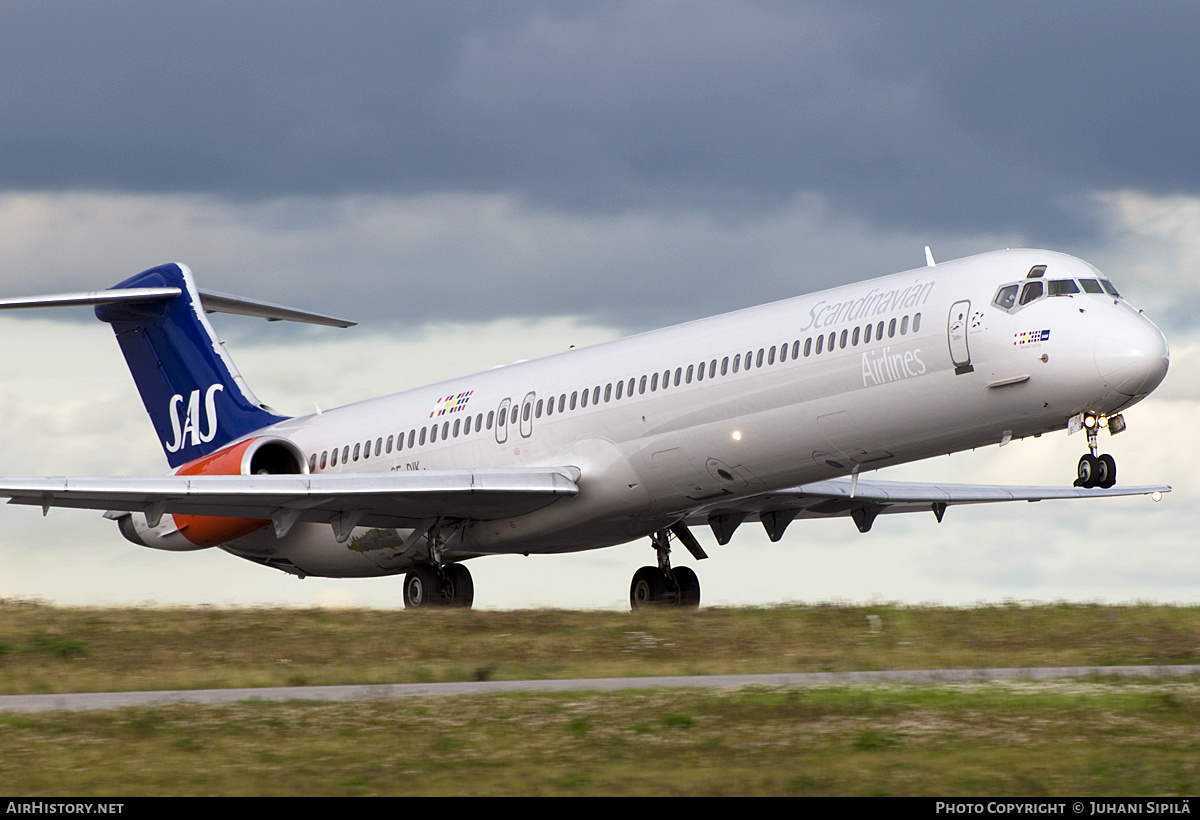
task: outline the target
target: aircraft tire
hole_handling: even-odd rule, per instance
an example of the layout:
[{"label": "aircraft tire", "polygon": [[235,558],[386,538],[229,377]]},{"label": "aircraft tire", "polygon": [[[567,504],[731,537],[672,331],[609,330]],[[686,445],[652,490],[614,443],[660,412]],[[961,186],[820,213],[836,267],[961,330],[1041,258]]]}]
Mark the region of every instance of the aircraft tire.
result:
[{"label": "aircraft tire", "polygon": [[1097,486],[1105,489],[1110,488],[1116,484],[1116,467],[1115,458],[1109,454],[1103,454],[1098,457],[1099,470],[1097,480]]},{"label": "aircraft tire", "polygon": [[633,610],[654,606],[660,606],[665,603],[666,593],[666,580],[661,570],[656,567],[645,566],[638,569],[633,576],[630,592],[630,603]]},{"label": "aircraft tire", "polygon": [[403,591],[403,598],[405,609],[433,608],[440,605],[444,602],[441,593],[442,582],[438,572],[434,567],[426,564],[416,564],[405,576]]},{"label": "aircraft tire", "polygon": [[699,607],[700,601],[700,584],[696,573],[688,567],[675,567],[672,571],[678,586],[677,606],[693,608]]},{"label": "aircraft tire", "polygon": [[1085,454],[1080,458],[1077,468],[1077,477],[1074,483],[1076,487],[1092,488],[1097,486],[1097,482],[1101,468],[1098,457],[1089,454]]},{"label": "aircraft tire", "polygon": [[472,606],[474,593],[472,576],[467,567],[458,563],[450,563],[443,568],[446,583],[442,590],[447,604],[452,607],[468,608]]}]

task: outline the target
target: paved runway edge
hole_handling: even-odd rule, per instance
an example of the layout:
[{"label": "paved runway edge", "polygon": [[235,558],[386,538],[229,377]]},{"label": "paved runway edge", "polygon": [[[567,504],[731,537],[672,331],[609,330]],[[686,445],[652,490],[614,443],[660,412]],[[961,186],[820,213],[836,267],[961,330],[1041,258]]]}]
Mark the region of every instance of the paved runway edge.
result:
[{"label": "paved runway edge", "polygon": [[1101,677],[1179,678],[1200,676],[1200,665],[1169,665],[1161,666],[1113,666],[871,671],[859,672],[575,679],[325,686],[53,694],[0,696],[0,712],[17,712],[63,710],[94,710],[184,702],[222,704],[255,701],[332,701],[413,697],[491,694],[509,692],[604,691],[682,688],[733,688],[747,686],[810,686],[867,683],[959,683]]}]

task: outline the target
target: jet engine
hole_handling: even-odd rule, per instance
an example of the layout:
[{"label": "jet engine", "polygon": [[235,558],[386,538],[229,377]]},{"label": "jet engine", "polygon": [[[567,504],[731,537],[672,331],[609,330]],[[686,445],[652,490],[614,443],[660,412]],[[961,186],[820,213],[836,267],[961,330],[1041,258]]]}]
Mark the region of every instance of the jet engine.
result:
[{"label": "jet engine", "polygon": [[[117,519],[122,535],[135,544],[168,551],[190,551],[217,546],[247,535],[269,525],[270,520],[175,514],[156,514],[151,509],[143,514],[122,512],[107,514]],[[231,475],[308,474],[308,466],[300,450],[291,441],[273,436],[262,436],[237,443],[179,467],[174,474],[180,476]]]}]

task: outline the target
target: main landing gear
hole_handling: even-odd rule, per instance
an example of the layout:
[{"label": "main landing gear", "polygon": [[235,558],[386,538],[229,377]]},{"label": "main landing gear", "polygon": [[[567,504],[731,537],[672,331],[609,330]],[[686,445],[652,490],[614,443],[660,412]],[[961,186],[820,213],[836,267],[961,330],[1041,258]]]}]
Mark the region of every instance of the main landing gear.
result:
[{"label": "main landing gear", "polygon": [[460,563],[450,563],[441,568],[431,564],[416,564],[405,576],[403,591],[404,605],[406,609],[414,609],[440,607],[451,607],[470,608],[473,602],[473,582],[469,570]]},{"label": "main landing gear", "polygon": [[[638,569],[634,574],[630,590],[630,603],[633,610],[654,606],[698,607],[700,602],[700,585],[696,573],[687,567],[672,568],[670,564],[670,535],[668,530],[662,530],[652,535],[652,543],[658,555],[658,567],[645,566]],[[691,550],[691,545],[684,542]]]},{"label": "main landing gear", "polygon": [[1123,418],[1118,415],[1111,418],[1091,413],[1083,413],[1082,424],[1086,432],[1089,452],[1081,457],[1077,466],[1077,476],[1073,486],[1087,488],[1110,488],[1116,484],[1116,460],[1110,454],[1098,454],[1098,433],[1100,428],[1105,427],[1113,434],[1119,433],[1125,429]]}]

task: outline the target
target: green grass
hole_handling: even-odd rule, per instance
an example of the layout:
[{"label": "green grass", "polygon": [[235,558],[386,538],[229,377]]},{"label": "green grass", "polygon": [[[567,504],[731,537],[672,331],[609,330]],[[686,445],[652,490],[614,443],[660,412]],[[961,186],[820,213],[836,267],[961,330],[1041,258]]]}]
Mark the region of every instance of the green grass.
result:
[{"label": "green grass", "polygon": [[0,601],[0,694],[380,683],[937,668],[1200,663],[1200,607],[1108,606],[1083,604],[1001,605],[966,608],[825,605],[630,613],[544,610],[512,611],[436,611],[236,609],[63,609],[30,602]]},{"label": "green grass", "polygon": [[[30,796],[479,794],[484,795],[1190,795],[1200,791],[1200,681],[1073,681],[591,693],[522,694],[312,703],[177,704],[90,712],[0,713],[0,782],[5,793]],[[0,694],[316,684],[928,668],[1200,663],[1200,607],[1063,604],[965,608],[823,605],[691,612],[443,611],[148,609],[59,609],[32,602],[0,601]]]},{"label": "green grass", "polygon": [[333,703],[251,703],[224,707],[177,705],[83,713],[72,712],[0,715],[0,780],[11,795],[402,795],[443,794],[488,795],[866,795],[1189,795],[1200,789],[1200,683],[1025,682],[1001,685],[846,687],[690,692],[527,694]]}]

